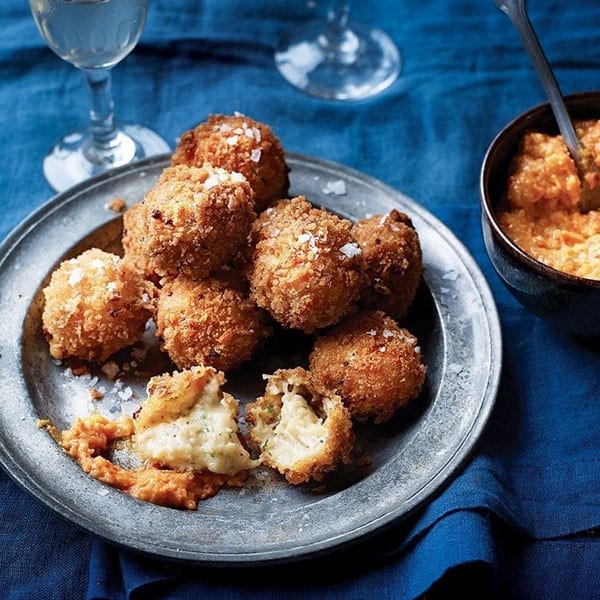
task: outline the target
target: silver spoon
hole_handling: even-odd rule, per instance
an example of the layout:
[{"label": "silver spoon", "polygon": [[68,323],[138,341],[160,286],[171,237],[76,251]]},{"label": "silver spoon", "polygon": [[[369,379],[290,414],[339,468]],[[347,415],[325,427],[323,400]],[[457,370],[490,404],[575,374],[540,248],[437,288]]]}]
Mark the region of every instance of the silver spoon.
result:
[{"label": "silver spoon", "polygon": [[554,114],[560,132],[577,168],[581,186],[581,192],[579,206],[581,213],[600,208],[600,184],[590,188],[586,175],[591,175],[590,180],[595,181],[600,181],[600,173],[591,154],[577,137],[557,81],[552,71],[530,21],[526,8],[526,0],[494,0],[497,7],[509,17],[528,53],[543,86]]}]

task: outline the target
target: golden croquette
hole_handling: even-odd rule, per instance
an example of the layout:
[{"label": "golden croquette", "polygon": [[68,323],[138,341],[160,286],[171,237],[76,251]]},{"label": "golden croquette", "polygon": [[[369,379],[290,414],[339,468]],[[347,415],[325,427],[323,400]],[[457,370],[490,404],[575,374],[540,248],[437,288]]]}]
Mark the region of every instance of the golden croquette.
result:
[{"label": "golden croquette", "polygon": [[407,330],[399,327],[393,319],[380,311],[364,311],[351,316],[316,339],[309,357],[310,371],[316,389],[323,394],[339,394],[353,417],[359,420],[372,419],[375,424],[387,421],[398,409],[406,406],[419,395],[424,382],[426,371],[416,337]]},{"label": "golden croquette", "polygon": [[320,481],[340,464],[349,462],[354,440],[350,415],[337,395],[320,395],[312,386],[309,373],[301,367],[291,369],[280,369],[268,377],[264,394],[255,401],[246,405],[246,416],[250,440],[260,448],[260,458],[263,463],[278,471],[292,484],[300,484],[311,480]]},{"label": "golden croquette", "polygon": [[53,273],[49,283],[43,290],[45,301],[42,317],[43,331],[48,341],[51,355],[58,359],[74,358],[86,361],[104,362],[110,355],[132,344],[142,337],[146,323],[153,313],[153,286],[144,280],[118,256],[93,247],[74,258],[63,261]]},{"label": "golden croquette", "polygon": [[327,210],[314,207],[302,196],[289,200],[283,200],[267,210],[259,219],[260,225],[254,232],[255,243],[249,273],[251,296],[259,306],[265,309],[284,327],[296,329],[309,333],[337,322],[345,315],[354,310],[364,281],[364,263],[361,250],[351,234],[351,222],[340,218]]},{"label": "golden croquette", "polygon": [[289,184],[288,169],[285,159],[284,151],[280,141],[269,126],[239,114],[234,115],[211,115],[208,119],[182,135],[172,156],[172,165],[185,164],[193,166],[201,166],[205,163],[243,174],[255,192],[257,213],[275,201],[287,197]]},{"label": "golden croquette", "polygon": [[257,348],[271,333],[268,315],[249,299],[245,283],[230,272],[195,281],[181,275],[165,283],[159,294],[156,313],[157,335],[161,340],[161,347],[179,368],[187,368],[196,365],[207,365],[226,372],[249,360]]},{"label": "golden croquette", "polygon": [[123,243],[126,258],[141,266],[148,276],[174,276],[180,273],[194,277],[203,277],[233,258],[245,243],[256,215],[254,211],[254,195],[246,179],[241,175],[210,166],[194,167],[180,165],[164,169],[156,184],[146,195],[140,205],[127,213]]},{"label": "golden croquette", "polygon": [[154,271],[153,264],[147,253],[142,249],[147,248],[148,244],[145,239],[147,235],[147,226],[144,219],[145,211],[145,207],[141,202],[137,202],[127,209],[123,214],[123,232],[121,240],[124,252],[123,260],[136,270],[145,278],[157,283],[160,279]]},{"label": "golden croquette", "polygon": [[359,220],[353,225],[352,232],[362,250],[369,282],[361,294],[361,303],[364,308],[382,310],[395,319],[400,320],[405,316],[417,293],[423,269],[422,254],[419,237],[409,217],[396,209],[392,209],[387,215],[375,215]]}]

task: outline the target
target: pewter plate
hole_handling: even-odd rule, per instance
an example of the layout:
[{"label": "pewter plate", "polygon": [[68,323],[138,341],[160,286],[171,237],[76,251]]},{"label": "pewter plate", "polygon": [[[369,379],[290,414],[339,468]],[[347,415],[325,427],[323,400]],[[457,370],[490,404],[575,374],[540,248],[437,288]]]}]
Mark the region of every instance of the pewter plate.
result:
[{"label": "pewter plate", "polygon": [[[495,401],[501,365],[501,336],[495,303],[483,276],[465,248],[445,226],[416,202],[382,183],[353,170],[325,161],[290,153],[291,195],[301,195],[351,220],[397,208],[409,214],[420,236],[425,263],[423,282],[405,326],[418,336],[428,370],[424,391],[411,407],[384,425],[357,427],[357,443],[361,454],[371,460],[340,471],[321,485],[291,486],[273,472],[260,468],[252,473],[245,488],[222,489],[215,497],[200,502],[197,511],[182,511],[138,501],[87,476],[37,424],[39,418],[49,418],[61,429],[70,425],[76,417],[97,410],[113,416],[134,410],[144,391],[146,380],[134,374],[142,365],[125,373],[117,386],[100,372],[78,377],[50,358],[41,330],[42,290],[54,268],[63,260],[93,246],[118,252],[122,218],[106,206],[117,195],[130,204],[141,199],[168,163],[168,156],[157,157],[99,176],[51,199],[21,224],[6,239],[0,249],[0,461],[8,473],[28,491],[71,522],[112,543],[151,555],[198,564],[245,565],[289,561],[319,554],[352,543],[404,517],[433,497],[466,461],[482,433]],[[228,377],[227,389],[243,404],[263,391],[261,374],[277,367],[302,365],[309,347],[303,336],[278,334],[255,362]],[[165,369],[151,347],[146,361],[157,373]],[[100,402],[90,400],[91,387],[106,386],[106,397]],[[132,366],[121,356],[119,366]]]}]

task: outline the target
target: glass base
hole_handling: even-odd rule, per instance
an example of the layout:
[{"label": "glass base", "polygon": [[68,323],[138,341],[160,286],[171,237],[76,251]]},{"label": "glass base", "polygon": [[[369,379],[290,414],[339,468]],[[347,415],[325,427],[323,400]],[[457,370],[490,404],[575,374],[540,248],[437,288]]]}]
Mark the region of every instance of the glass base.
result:
[{"label": "glass base", "polygon": [[43,162],[43,172],[48,183],[55,191],[60,192],[92,176],[112,168],[131,163],[145,157],[171,152],[171,148],[157,133],[143,126],[127,124],[120,127],[118,135],[111,148],[99,151],[92,145],[91,133],[89,129],[78,130],[70,133],[57,142]]},{"label": "glass base", "polygon": [[291,84],[305,93],[318,98],[338,100],[361,100],[377,94],[391,85],[399,75],[402,65],[401,56],[396,46],[389,36],[382,31],[351,23],[348,30],[338,39],[333,41],[327,37],[326,23],[318,22],[308,24],[292,33],[278,48],[275,53],[275,63],[282,76]]}]

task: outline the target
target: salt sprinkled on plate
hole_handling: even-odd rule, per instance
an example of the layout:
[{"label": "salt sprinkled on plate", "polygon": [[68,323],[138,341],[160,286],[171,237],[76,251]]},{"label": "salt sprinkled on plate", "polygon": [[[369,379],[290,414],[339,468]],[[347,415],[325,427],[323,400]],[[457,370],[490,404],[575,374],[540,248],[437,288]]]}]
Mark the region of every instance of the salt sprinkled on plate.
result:
[{"label": "salt sprinkled on plate", "polygon": [[327,182],[323,189],[323,193],[327,195],[343,195],[347,194],[347,190],[345,182],[342,180],[335,180]]},{"label": "salt sprinkled on plate", "polygon": [[448,271],[443,275],[442,279],[452,281],[456,281],[459,275],[459,274],[456,270],[452,269]]}]

